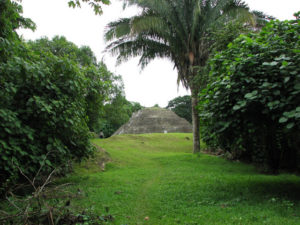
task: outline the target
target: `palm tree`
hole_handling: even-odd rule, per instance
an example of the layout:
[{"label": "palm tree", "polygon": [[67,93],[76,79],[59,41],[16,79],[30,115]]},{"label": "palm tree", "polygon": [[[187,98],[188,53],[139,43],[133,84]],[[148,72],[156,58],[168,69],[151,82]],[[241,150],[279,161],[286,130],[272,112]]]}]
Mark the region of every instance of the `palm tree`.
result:
[{"label": "palm tree", "polygon": [[143,68],[152,60],[158,57],[165,57],[171,60],[178,72],[178,81],[191,90],[192,100],[192,116],[194,140],[194,153],[200,152],[199,117],[197,107],[199,90],[199,86],[195,80],[198,74],[198,68],[205,66],[210,54],[210,50],[211,40],[209,36],[212,30],[219,29],[231,21],[238,20],[246,24],[255,24],[255,19],[254,14],[250,13],[249,9],[245,3],[239,0],[126,0],[126,4],[139,6],[142,10],[139,14],[130,18],[124,18],[108,24],[105,36],[106,41],[110,42],[106,48],[107,51],[117,56],[118,63],[125,61],[132,57],[140,56],[139,64]]}]

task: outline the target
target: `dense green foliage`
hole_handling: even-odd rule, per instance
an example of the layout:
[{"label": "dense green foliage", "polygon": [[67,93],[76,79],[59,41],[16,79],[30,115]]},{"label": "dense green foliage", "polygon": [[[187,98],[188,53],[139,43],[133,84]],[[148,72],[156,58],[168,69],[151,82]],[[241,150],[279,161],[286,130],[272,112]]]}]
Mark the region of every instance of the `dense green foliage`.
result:
[{"label": "dense green foliage", "polygon": [[192,123],[192,115],[191,100],[191,96],[187,95],[185,96],[180,96],[173,99],[168,102],[167,109],[171,109],[174,112],[179,116],[183,118],[184,118],[191,123]]},{"label": "dense green foliage", "polygon": [[16,43],[20,41],[17,34],[15,30],[20,27],[29,28],[33,30],[35,29],[35,25],[32,21],[21,16],[22,11],[22,7],[18,4],[9,0],[0,0],[0,13],[1,11],[0,18],[0,62],[4,62],[5,60],[16,52],[18,48],[17,49]]},{"label": "dense green foliage", "polygon": [[65,37],[60,36],[56,36],[51,40],[50,40],[46,37],[33,41],[29,41],[28,43],[32,50],[37,53],[42,54],[46,52],[49,52],[59,57],[63,57],[65,56],[67,57],[78,64],[82,67],[87,66],[97,65],[97,61],[95,56],[94,54],[88,46],[77,47],[74,43],[67,41]]},{"label": "dense green foliage", "polygon": [[85,96],[84,94],[85,102],[86,114],[88,118],[88,126],[91,131],[96,132],[100,129],[100,119],[103,113],[103,108],[104,104],[107,99],[109,94],[114,87],[112,87],[114,76],[111,72],[110,73],[104,63],[97,63],[96,57],[89,47],[83,46],[79,48],[74,44],[65,39],[67,38],[55,36],[52,40],[48,40],[48,38],[43,38],[35,41],[31,41],[28,43],[30,47],[35,53],[40,55],[40,57],[47,57],[47,53],[53,54],[59,57],[66,57],[71,60],[80,67],[81,72],[85,78]]},{"label": "dense green foliage", "polygon": [[244,164],[240,162],[231,162],[221,158],[204,154],[199,157],[191,154],[193,149],[192,134],[176,134],[120,135],[101,140],[97,139],[93,142],[107,150],[112,160],[106,164],[105,172],[100,172],[101,168],[95,163],[84,164],[75,168],[76,173],[60,181],[75,184],[68,190],[73,193],[81,190],[80,198],[73,198],[71,204],[94,214],[101,215],[105,214],[105,209],[109,208],[109,213],[115,220],[108,224],[130,224],[173,225],[177,224],[184,225],[231,225],[235,224],[252,225],[264,224],[271,225],[280,225],[285,224],[294,225],[299,224],[300,210],[300,195],[299,191],[300,185],[300,178],[295,175],[284,174],[276,176],[259,174],[253,166]]},{"label": "dense green foliage", "polygon": [[46,52],[50,52],[55,55],[61,57],[66,57],[75,63],[78,64],[85,78],[86,86],[85,103],[86,101],[86,114],[88,118],[88,123],[89,130],[98,134],[102,131],[104,133],[104,137],[109,137],[121,126],[128,121],[134,111],[141,109],[141,105],[138,103],[130,102],[125,98],[123,81],[121,76],[117,76],[109,71],[103,62],[97,63],[96,57],[89,47],[83,46],[79,48],[74,44],[68,41],[63,37],[56,36],[51,40],[44,38],[35,41],[31,41],[27,44],[38,54],[43,54]]},{"label": "dense green foliage", "polygon": [[105,77],[104,66],[98,65],[92,51],[87,47],[79,48],[62,37],[56,37],[50,41],[45,38],[32,42],[26,43],[19,38],[15,30],[21,26],[34,28],[33,23],[20,15],[22,9],[19,4],[1,0],[0,7],[4,10],[0,17],[1,28],[0,47],[1,52],[0,67],[0,94],[1,98],[0,105],[0,185],[0,193],[20,179],[20,172],[29,177],[35,176],[38,172],[42,175],[58,167],[62,168],[62,174],[66,171],[69,161],[75,160],[79,161],[90,156],[94,149],[89,140],[89,123],[91,131],[94,123],[100,119],[100,113],[112,82],[110,77]]},{"label": "dense green foliage", "polygon": [[296,169],[300,163],[300,135],[300,98],[300,50],[300,20],[292,21],[273,21],[266,25],[259,34],[242,35],[232,43],[228,45],[228,49],[216,55],[211,61],[211,70],[210,77],[211,81],[206,90],[202,93],[200,106],[202,110],[201,116],[203,121],[203,138],[208,145],[221,148],[232,153],[234,157],[248,160],[267,165],[275,172],[280,168]]},{"label": "dense green foliage", "polygon": [[[17,166],[21,168],[25,174],[34,175],[42,164],[47,163],[46,168],[65,165],[68,160],[73,159],[79,160],[84,157],[86,157],[92,152],[92,148],[89,142],[88,130],[85,111],[85,80],[78,66],[68,59],[49,54],[43,59],[37,55],[33,55],[28,58],[17,55],[0,64],[1,82],[1,96],[0,115],[1,123],[0,127],[1,133],[0,141],[1,145],[1,183],[4,184],[6,180],[17,174]],[[24,54],[31,54],[31,52],[25,50]]]},{"label": "dense green foliage", "polygon": [[98,134],[102,131],[105,137],[109,137],[121,126],[128,121],[134,111],[141,109],[141,105],[138,103],[130,102],[125,98],[123,81],[121,77],[111,73],[103,62],[97,63],[96,57],[89,47],[83,46],[79,48],[73,43],[68,41],[63,37],[56,36],[51,41],[47,38],[43,38],[35,41],[31,41],[28,43],[31,49],[42,57],[45,53],[45,52],[53,54],[59,57],[66,57],[78,65],[85,78],[86,88],[85,100],[86,114],[88,118],[88,126],[91,132]]},{"label": "dense green foliage", "polygon": [[19,13],[22,13],[22,7],[18,4],[9,0],[0,0],[0,13],[1,11],[0,18],[0,37],[3,38],[10,40],[14,38],[17,38],[17,35],[15,31],[16,29],[21,27],[26,28],[35,29],[35,24],[29,19],[22,17],[23,16]]},{"label": "dense green foliage", "polygon": [[82,3],[88,3],[93,9],[96,15],[101,15],[103,13],[102,6],[103,4],[107,5],[110,4],[110,0],[69,0],[68,3],[69,7],[75,8],[76,7],[81,7]]}]

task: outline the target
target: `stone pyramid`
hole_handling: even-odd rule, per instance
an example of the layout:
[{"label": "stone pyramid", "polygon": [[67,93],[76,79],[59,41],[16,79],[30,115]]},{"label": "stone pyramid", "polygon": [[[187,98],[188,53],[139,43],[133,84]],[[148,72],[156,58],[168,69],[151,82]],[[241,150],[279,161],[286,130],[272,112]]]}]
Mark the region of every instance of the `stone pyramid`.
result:
[{"label": "stone pyramid", "polygon": [[178,116],[173,112],[171,110],[153,107],[154,108],[145,108],[133,114],[130,120],[116,131],[113,135],[128,134],[134,134],[155,133],[188,133],[192,132],[192,127],[190,123],[185,119]]}]

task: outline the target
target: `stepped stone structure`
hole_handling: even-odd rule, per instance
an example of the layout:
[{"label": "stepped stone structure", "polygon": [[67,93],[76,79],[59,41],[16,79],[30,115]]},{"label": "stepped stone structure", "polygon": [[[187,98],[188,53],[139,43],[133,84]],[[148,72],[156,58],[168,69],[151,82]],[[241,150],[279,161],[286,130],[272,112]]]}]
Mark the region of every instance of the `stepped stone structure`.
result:
[{"label": "stepped stone structure", "polygon": [[152,107],[154,108],[145,108],[133,114],[130,120],[116,131],[113,135],[128,134],[134,134],[155,133],[192,133],[192,127],[190,123],[185,119],[178,116],[172,111],[167,109],[158,108]]}]

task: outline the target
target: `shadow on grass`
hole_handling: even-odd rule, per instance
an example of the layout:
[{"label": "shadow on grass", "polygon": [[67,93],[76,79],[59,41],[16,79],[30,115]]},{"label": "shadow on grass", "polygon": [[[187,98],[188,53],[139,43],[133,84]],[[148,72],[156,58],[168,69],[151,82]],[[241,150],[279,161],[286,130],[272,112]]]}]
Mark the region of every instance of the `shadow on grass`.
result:
[{"label": "shadow on grass", "polygon": [[[213,156],[200,156],[199,160],[188,155],[182,156],[174,156],[164,159],[160,159],[163,166],[171,166],[176,169],[169,170],[169,175],[166,181],[164,189],[171,194],[178,195],[173,198],[180,198],[184,201],[201,202],[211,204],[220,204],[223,202],[233,203],[234,206],[237,202],[247,201],[250,204],[265,203],[271,201],[290,201],[296,204],[300,204],[300,177],[291,174],[271,175],[260,174],[253,165],[229,161]],[[179,187],[176,193],[172,193],[165,189]],[[178,180],[177,175],[172,176],[173,172],[186,175]],[[206,200],[203,202],[204,197]],[[183,196],[181,193],[185,193]]]},{"label": "shadow on grass", "polygon": [[283,181],[278,180],[280,181],[255,181],[249,184],[249,194],[250,192],[254,198],[255,196],[257,200],[259,198],[261,199],[269,196],[275,198],[281,198],[295,202],[299,202],[300,200],[300,182],[292,181],[287,181],[281,180]]}]

